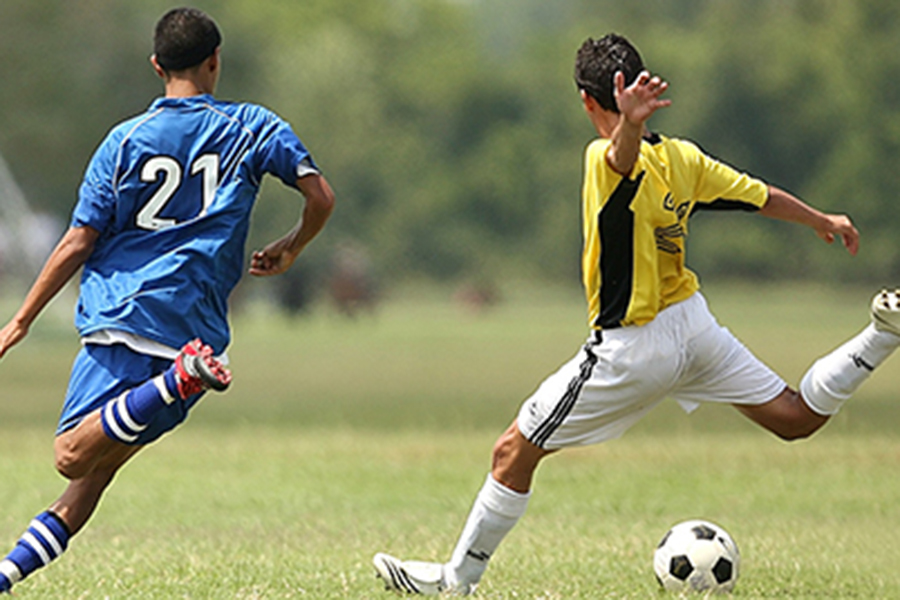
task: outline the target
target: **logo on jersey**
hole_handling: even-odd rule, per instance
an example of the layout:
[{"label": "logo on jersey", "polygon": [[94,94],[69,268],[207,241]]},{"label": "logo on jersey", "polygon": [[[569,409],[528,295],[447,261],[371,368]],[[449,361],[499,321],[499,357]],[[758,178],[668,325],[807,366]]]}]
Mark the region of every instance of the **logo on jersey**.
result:
[{"label": "logo on jersey", "polygon": [[654,232],[657,249],[670,254],[678,254],[683,251],[677,240],[687,237],[686,228],[683,224],[686,220],[689,214],[690,202],[686,201],[676,205],[671,193],[667,193],[662,203],[663,209],[674,214],[677,221],[675,224],[663,227],[657,227]]}]

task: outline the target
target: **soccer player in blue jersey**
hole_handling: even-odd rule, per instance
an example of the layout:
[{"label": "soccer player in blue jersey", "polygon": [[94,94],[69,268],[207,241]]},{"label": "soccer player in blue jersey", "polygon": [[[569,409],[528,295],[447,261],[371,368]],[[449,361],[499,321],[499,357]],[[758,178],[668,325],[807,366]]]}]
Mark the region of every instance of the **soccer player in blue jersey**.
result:
[{"label": "soccer player in blue jersey", "polygon": [[535,469],[544,457],[563,448],[599,443],[619,436],[668,396],[690,411],[700,402],[730,403],[746,416],[785,440],[807,437],[824,425],[870,374],[900,346],[900,291],[883,291],[871,303],[871,324],[849,341],[813,364],[794,391],[713,318],[700,291],[697,278],[684,264],[688,218],[698,210],[736,208],[807,226],[828,243],[840,239],[851,254],[856,254],[860,235],[847,216],[820,213],[789,193],[715,161],[690,142],[651,133],[644,127],[649,117],[671,103],[661,96],[669,85],[646,71],[637,50],[623,37],[612,34],[598,40],[588,39],[578,51],[575,73],[582,104],[599,137],[587,146],[582,197],[584,247],[581,266],[591,328],[587,342],[574,358],[545,380],[523,405],[512,425],[497,439],[492,458],[492,468],[474,503],[448,563],[402,561],[381,552],[374,557],[375,568],[389,590],[415,594],[470,593],[476,588],[495,550],[525,512]]},{"label": "soccer player in blue jersey", "polygon": [[79,269],[83,268],[75,321],[84,346],[75,360],[57,431],[55,457],[57,470],[70,481],[62,495],[45,511],[36,516],[10,553],[0,563],[0,594],[61,555],[92,514],[114,475],[135,453],[181,423],[206,390],[224,391],[232,378],[221,357],[230,341],[226,300],[242,274],[250,214],[264,174],[272,174],[306,198],[300,221],[290,232],[251,255],[249,273],[257,277],[284,273],[324,226],[333,208],[334,194],[304,145],[288,124],[272,112],[257,105],[222,102],[213,97],[220,71],[220,31],[211,17],[196,9],[182,8],[169,11],[156,23],[152,65],[165,84],[165,96],[154,101],[146,112],[114,127],[97,149],[87,169],[68,230],[53,251],[17,313],[0,332],[0,357],[24,338],[39,313]]}]

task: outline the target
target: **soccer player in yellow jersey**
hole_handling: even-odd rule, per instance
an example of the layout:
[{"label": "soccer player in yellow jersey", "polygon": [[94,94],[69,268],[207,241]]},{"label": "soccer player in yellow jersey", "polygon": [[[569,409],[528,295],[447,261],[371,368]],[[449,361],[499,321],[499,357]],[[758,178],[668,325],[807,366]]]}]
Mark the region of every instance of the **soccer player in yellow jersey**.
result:
[{"label": "soccer player in yellow jersey", "polygon": [[858,387],[900,344],[900,298],[897,291],[883,291],[872,300],[872,323],[845,344],[816,362],[805,374],[796,392],[713,318],[700,291],[696,276],[684,266],[684,243],[690,214],[701,209],[742,208],[765,216],[806,225],[828,243],[839,239],[852,255],[858,251],[859,235],[848,216],[821,213],[787,192],[735,170],[706,155],[692,143],[650,133],[644,125],[655,112],[671,103],[662,97],[668,84],[645,70],[639,52],[624,38],[613,33],[598,40],[588,39],[577,52],[575,76],[583,107],[599,135],[586,149],[583,189],[583,281],[589,309],[590,337],[577,355],[541,384],[494,446],[492,469],[478,494],[449,563],[402,561],[380,552],[374,559],[376,570],[390,590],[427,595],[448,592],[467,594],[474,591],[495,549],[525,511],[536,466],[543,457],[561,448],[599,443],[619,436],[667,396],[673,398],[689,411],[702,402],[730,403],[752,420],[787,441],[807,437],[823,426]]}]

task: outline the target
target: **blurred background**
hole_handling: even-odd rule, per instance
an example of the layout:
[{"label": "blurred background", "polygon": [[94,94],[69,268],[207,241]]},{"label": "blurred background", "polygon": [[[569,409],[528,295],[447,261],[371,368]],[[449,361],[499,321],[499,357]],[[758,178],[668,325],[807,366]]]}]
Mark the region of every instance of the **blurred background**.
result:
[{"label": "blurred background", "polygon": [[[583,114],[572,78],[575,50],[585,38],[616,31],[631,38],[650,69],[668,79],[673,105],[651,119],[652,130],[691,139],[720,159],[796,193],[823,210],[851,213],[864,237],[860,255],[855,261],[836,249],[824,249],[812,232],[744,215],[702,215],[693,221],[687,262],[705,278],[893,285],[900,281],[900,207],[900,4],[892,0],[615,0],[198,0],[194,4],[214,16],[225,34],[219,98],[262,103],[289,120],[336,190],[340,202],[328,227],[289,278],[244,283],[236,297],[270,297],[291,311],[301,311],[326,295],[347,313],[366,308],[408,282],[438,283],[472,304],[495,302],[508,280],[579,288],[581,155],[594,133]],[[0,290],[26,286],[67,223],[83,171],[96,145],[114,123],[143,111],[162,89],[148,62],[153,24],[174,3],[154,0],[2,0],[0,14]],[[300,214],[299,198],[273,179],[265,185],[254,215],[250,244],[255,248],[284,233]]]}]

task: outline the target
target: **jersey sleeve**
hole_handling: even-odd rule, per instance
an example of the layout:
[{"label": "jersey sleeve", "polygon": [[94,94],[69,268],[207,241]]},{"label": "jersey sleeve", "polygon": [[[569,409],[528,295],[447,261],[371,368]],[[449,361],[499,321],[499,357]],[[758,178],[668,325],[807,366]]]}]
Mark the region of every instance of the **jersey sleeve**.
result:
[{"label": "jersey sleeve", "polygon": [[732,210],[736,209],[754,211],[759,209],[768,201],[768,187],[763,181],[733,168],[711,157],[692,144],[685,143],[697,171],[694,195],[697,203],[694,209]]},{"label": "jersey sleeve", "polygon": [[[594,209],[599,209],[603,200],[609,197],[614,189],[620,184],[623,179],[630,179],[621,175],[612,169],[605,157],[611,143],[607,138],[596,138],[586,148],[584,156],[584,197],[589,199],[598,204]],[[632,173],[639,171],[640,157]]]},{"label": "jersey sleeve", "polygon": [[258,167],[261,172],[272,174],[278,178],[286,185],[296,188],[296,180],[301,177],[320,173],[319,169],[310,153],[288,123],[276,115],[270,114],[267,131],[258,152]]},{"label": "jersey sleeve", "polygon": [[103,234],[113,221],[115,213],[115,193],[112,186],[114,175],[117,149],[118,145],[112,133],[101,144],[93,155],[85,173],[79,189],[78,199],[72,213],[71,227],[89,226]]}]

